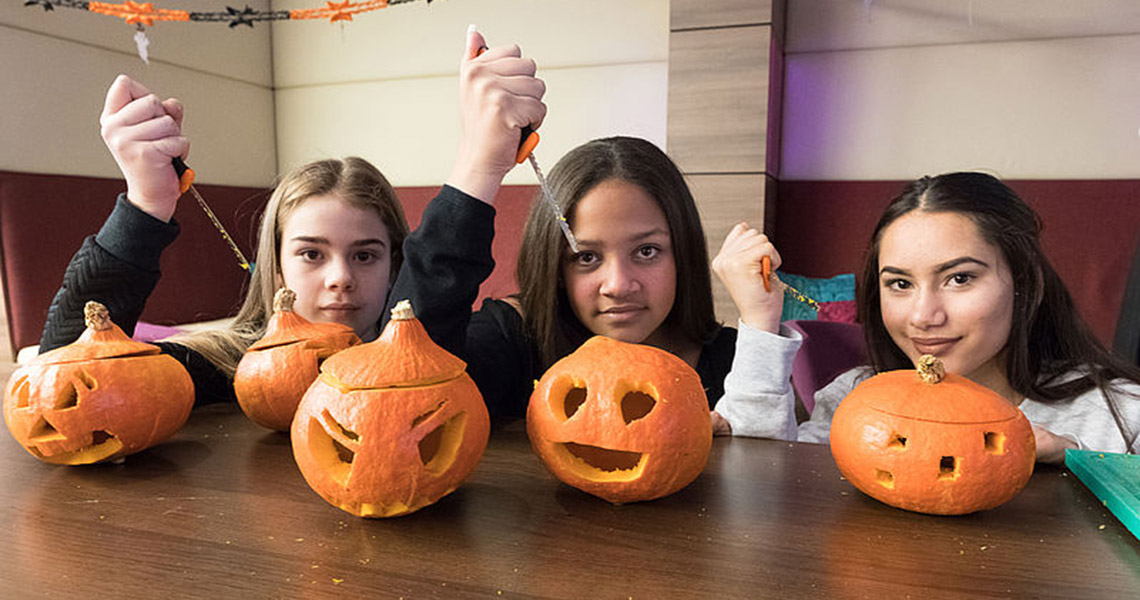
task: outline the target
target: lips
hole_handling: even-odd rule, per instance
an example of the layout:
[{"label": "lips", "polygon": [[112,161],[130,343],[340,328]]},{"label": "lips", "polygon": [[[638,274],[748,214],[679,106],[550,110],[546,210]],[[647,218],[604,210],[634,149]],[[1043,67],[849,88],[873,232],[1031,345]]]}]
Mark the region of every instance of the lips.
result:
[{"label": "lips", "polygon": [[635,318],[641,314],[647,308],[637,305],[622,305],[624,306],[611,307],[599,312],[601,317],[616,320],[627,320]]},{"label": "lips", "polygon": [[331,303],[320,307],[320,310],[334,312],[346,312],[358,310],[359,306],[347,303]]},{"label": "lips", "polygon": [[929,354],[937,356],[944,354],[958,342],[959,338],[941,337],[937,338],[911,338],[911,342],[917,351],[922,354]]}]

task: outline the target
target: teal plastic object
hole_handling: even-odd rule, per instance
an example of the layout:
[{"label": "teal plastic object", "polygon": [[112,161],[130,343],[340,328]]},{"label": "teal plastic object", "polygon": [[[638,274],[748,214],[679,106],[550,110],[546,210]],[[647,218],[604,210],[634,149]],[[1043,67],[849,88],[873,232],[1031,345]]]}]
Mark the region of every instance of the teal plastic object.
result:
[{"label": "teal plastic object", "polygon": [[1139,540],[1140,538],[1140,455],[1135,455],[1068,449],[1065,456],[1065,464]]}]

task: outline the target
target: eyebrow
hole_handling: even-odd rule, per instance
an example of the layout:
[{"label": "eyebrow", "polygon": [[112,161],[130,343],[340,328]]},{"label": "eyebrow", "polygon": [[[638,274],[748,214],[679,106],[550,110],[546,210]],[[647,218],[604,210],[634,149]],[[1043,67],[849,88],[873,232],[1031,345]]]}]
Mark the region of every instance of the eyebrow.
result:
[{"label": "eyebrow", "polygon": [[[286,241],[326,245],[330,245],[330,241],[326,238],[317,236],[295,236]],[[368,238],[354,241],[350,245],[355,247],[358,246],[369,246],[373,245],[386,246],[385,242],[377,238]]]},{"label": "eyebrow", "polygon": [[[628,241],[633,242],[637,242],[659,235],[669,236],[670,234],[667,229],[659,228],[655,228],[642,232],[638,233],[628,238]],[[593,240],[578,238],[579,245],[596,245],[599,243],[595,240]]]},{"label": "eyebrow", "polygon": [[[988,268],[991,266],[984,261],[970,256],[964,256],[955,258],[936,265],[935,269],[935,273],[942,273],[964,264],[975,264],[984,268]],[[909,271],[888,265],[881,268],[879,274],[881,276],[885,274],[910,275]]]}]

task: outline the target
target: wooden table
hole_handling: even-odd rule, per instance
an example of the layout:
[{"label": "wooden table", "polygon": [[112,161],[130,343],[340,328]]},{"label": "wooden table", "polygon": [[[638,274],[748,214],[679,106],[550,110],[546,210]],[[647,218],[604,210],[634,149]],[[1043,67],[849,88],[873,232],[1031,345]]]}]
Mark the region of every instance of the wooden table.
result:
[{"label": "wooden table", "polygon": [[996,510],[963,517],[934,517],[899,511],[868,498],[840,479],[826,446],[718,437],[706,471],[686,490],[657,501],[615,507],[557,482],[544,471],[517,424],[494,432],[487,452],[471,479],[455,493],[412,515],[390,520],[361,520],[327,504],[306,486],[293,461],[287,436],[259,429],[231,406],[197,410],[177,438],[116,465],[58,467],[37,462],[4,433],[0,446],[0,598],[300,598],[329,596],[386,598],[517,597],[609,598],[718,597],[843,598],[954,597],[1140,598],[1140,543],[1072,476],[1060,468],[1040,468],[1022,494]]}]

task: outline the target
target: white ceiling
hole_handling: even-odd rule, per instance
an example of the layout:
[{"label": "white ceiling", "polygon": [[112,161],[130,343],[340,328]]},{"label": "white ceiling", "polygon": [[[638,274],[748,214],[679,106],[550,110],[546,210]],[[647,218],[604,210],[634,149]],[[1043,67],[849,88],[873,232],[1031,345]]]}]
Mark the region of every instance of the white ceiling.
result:
[{"label": "white ceiling", "polygon": [[896,47],[1136,34],[1140,33],[1140,0],[787,0],[787,31],[785,49],[788,53]]}]

